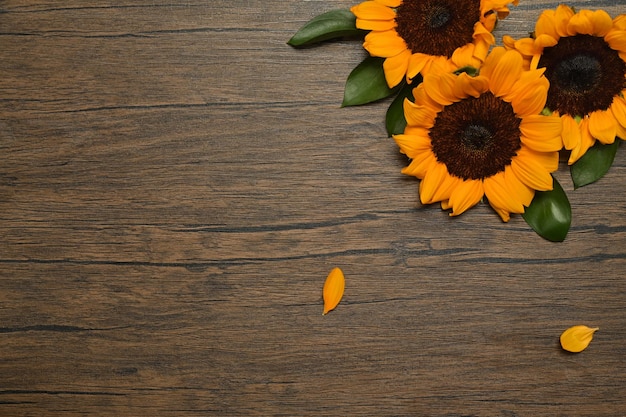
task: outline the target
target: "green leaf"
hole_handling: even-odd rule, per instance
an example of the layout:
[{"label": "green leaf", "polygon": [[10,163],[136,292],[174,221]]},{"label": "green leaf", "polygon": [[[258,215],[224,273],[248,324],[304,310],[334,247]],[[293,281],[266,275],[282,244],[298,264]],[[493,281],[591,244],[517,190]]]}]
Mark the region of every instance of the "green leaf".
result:
[{"label": "green leaf", "polygon": [[597,143],[592,147],[576,162],[570,168],[570,172],[575,189],[592,183],[603,177],[612,165],[615,156],[621,140],[617,138],[613,144],[606,144]]},{"label": "green leaf", "polygon": [[309,45],[327,40],[351,36],[363,36],[368,32],[356,28],[356,16],[348,10],[338,9],[324,13],[313,18],[297,31],[287,43],[292,46],[296,47],[300,47]]},{"label": "green leaf", "polygon": [[388,97],[398,90],[398,87],[392,89],[388,87],[385,77],[383,66],[384,58],[374,57],[367,57],[351,72],[346,82],[342,107],[360,105],[376,101]]},{"label": "green leaf", "polygon": [[564,240],[569,230],[571,223],[571,207],[566,194],[561,186],[555,178],[553,178],[553,190],[549,191],[537,191],[530,205],[522,216],[527,223],[533,228],[537,234],[548,240],[555,242],[560,242]]},{"label": "green leaf", "polygon": [[403,83],[397,95],[389,107],[386,114],[386,127],[388,135],[390,136],[403,133],[406,126],[406,120],[404,114],[404,108],[403,106],[405,98],[413,99],[412,91],[421,81],[421,77],[419,76],[412,80],[414,81],[410,84]]}]

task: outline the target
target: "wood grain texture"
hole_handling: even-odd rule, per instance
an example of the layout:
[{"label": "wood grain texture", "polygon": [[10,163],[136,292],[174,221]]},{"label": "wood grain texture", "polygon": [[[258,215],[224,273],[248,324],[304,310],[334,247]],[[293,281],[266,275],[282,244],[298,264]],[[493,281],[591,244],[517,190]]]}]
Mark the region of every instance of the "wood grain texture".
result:
[{"label": "wood grain texture", "polygon": [[[626,411],[626,218],[626,154],[622,146],[608,175],[597,183],[574,191],[565,166],[556,174],[571,198],[574,220],[567,240],[559,245],[541,240],[518,215],[505,225],[484,204],[453,220],[438,208],[419,205],[416,180],[399,174],[406,162],[384,131],[385,104],[339,109],[345,78],[365,54],[357,41],[343,40],[297,51],[284,43],[305,21],[325,11],[355,4],[345,0],[121,1],[116,2],[7,0],[0,5],[0,416],[258,415],[263,416],[622,416]],[[495,33],[524,37],[543,8],[554,7],[557,2],[522,0]],[[589,349],[578,355],[565,354],[558,346],[559,333],[574,323],[600,327]],[[326,274],[336,265],[346,273],[346,295],[336,310],[323,317],[321,291]],[[626,12],[624,1],[571,1],[576,8],[604,8],[613,16]]]}]

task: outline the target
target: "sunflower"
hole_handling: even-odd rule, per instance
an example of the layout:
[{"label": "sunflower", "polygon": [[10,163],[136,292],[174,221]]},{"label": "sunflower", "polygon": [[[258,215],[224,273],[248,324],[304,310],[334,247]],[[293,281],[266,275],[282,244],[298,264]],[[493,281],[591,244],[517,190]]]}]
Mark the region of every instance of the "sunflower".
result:
[{"label": "sunflower", "polygon": [[550,81],[547,102],[547,112],[559,117],[563,126],[563,146],[570,151],[569,164],[576,162],[597,141],[605,144],[614,143],[616,136],[626,140],[626,14],[613,19],[604,11],[581,10],[576,13],[567,5],[560,5],[554,10],[545,10],[536,21],[534,37],[515,40],[508,36],[503,37],[506,47],[518,50],[524,55],[529,68],[545,68],[545,75]]},{"label": "sunflower", "polygon": [[373,56],[385,58],[383,66],[387,84],[391,87],[398,85],[405,77],[408,83],[419,73],[427,71],[433,61],[441,58],[452,59],[460,66],[459,61],[468,62],[475,66],[479,66],[486,56],[490,46],[496,42],[492,34],[497,18],[507,17],[509,3],[517,4],[518,0],[368,0],[351,8],[351,12],[356,16],[356,26],[360,29],[371,31],[365,37],[363,47]]},{"label": "sunflower", "polygon": [[552,189],[553,183],[551,173],[558,168],[558,152],[561,148],[561,124],[558,119],[540,114],[545,105],[549,84],[543,69],[524,70],[522,54],[497,46],[487,57],[477,76],[471,76],[463,70],[450,73],[443,68],[435,68],[424,76],[424,81],[413,90],[415,102],[405,101],[404,109],[407,125],[404,134],[393,136],[401,151],[412,160],[401,172],[420,178],[419,193],[423,205],[441,201],[442,210],[452,209],[450,215],[458,215],[475,205],[485,196],[492,207],[506,223],[510,218],[510,213],[522,213],[531,202],[536,190],[544,191]]}]

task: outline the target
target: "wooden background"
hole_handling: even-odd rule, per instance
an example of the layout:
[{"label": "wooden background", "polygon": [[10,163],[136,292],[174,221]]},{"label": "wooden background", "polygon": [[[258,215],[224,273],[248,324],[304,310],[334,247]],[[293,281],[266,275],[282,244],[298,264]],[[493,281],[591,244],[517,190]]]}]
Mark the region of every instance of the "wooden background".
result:
[{"label": "wooden background", "polygon": [[[420,206],[416,180],[399,173],[406,161],[383,129],[387,102],[355,108],[340,108],[345,78],[365,55],[358,41],[344,40],[298,51],[285,43],[304,22],[325,11],[357,4],[346,0],[173,0],[65,1],[4,0],[0,10],[0,416],[166,416],[193,415],[240,416],[625,416],[626,412],[626,150],[622,145],[611,171],[598,183],[574,191],[565,165],[557,175],[570,197],[574,219],[569,236],[561,245],[541,240],[518,215],[506,225],[484,204],[453,220],[437,206]],[[531,30],[542,8],[554,8],[557,2],[522,0],[495,33],[522,37]],[[601,327],[589,348],[577,356],[563,352],[557,343],[561,331],[575,323]],[[321,291],[326,274],[338,265],[348,278],[344,300],[334,312],[322,317]],[[625,1],[570,1],[578,8],[604,8],[613,16],[626,12]]]}]

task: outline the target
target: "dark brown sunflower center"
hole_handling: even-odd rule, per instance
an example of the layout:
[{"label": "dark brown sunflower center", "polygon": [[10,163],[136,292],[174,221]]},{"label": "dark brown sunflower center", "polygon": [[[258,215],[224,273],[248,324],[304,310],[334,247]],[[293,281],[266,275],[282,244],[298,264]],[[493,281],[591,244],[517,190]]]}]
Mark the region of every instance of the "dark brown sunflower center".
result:
[{"label": "dark brown sunflower center", "polygon": [[486,93],[477,98],[471,97],[447,106],[437,115],[434,126],[430,129],[430,134],[433,151],[438,161],[446,165],[449,173],[465,180],[474,179],[483,179],[494,175],[504,170],[521,147],[519,126],[521,121],[515,114],[511,105],[490,93]]},{"label": "dark brown sunflower center", "polygon": [[429,23],[430,27],[434,29],[438,29],[443,27],[451,21],[452,15],[450,11],[447,7],[443,6],[435,5],[429,12]]},{"label": "dark brown sunflower center", "polygon": [[422,53],[430,55],[438,55],[450,57],[456,48],[472,42],[475,24],[480,18],[480,0],[405,0],[397,9],[396,21],[397,25],[396,30],[399,35],[406,43],[408,48],[414,53]]},{"label": "dark brown sunflower center", "polygon": [[573,116],[582,116],[597,110],[606,110],[612,103],[614,96],[620,93],[625,86],[624,79],[626,72],[626,64],[620,57],[617,51],[610,48],[603,38],[589,35],[577,35],[561,38],[556,46],[545,48],[538,66],[547,68],[545,74],[551,83],[546,104],[549,109]]}]

